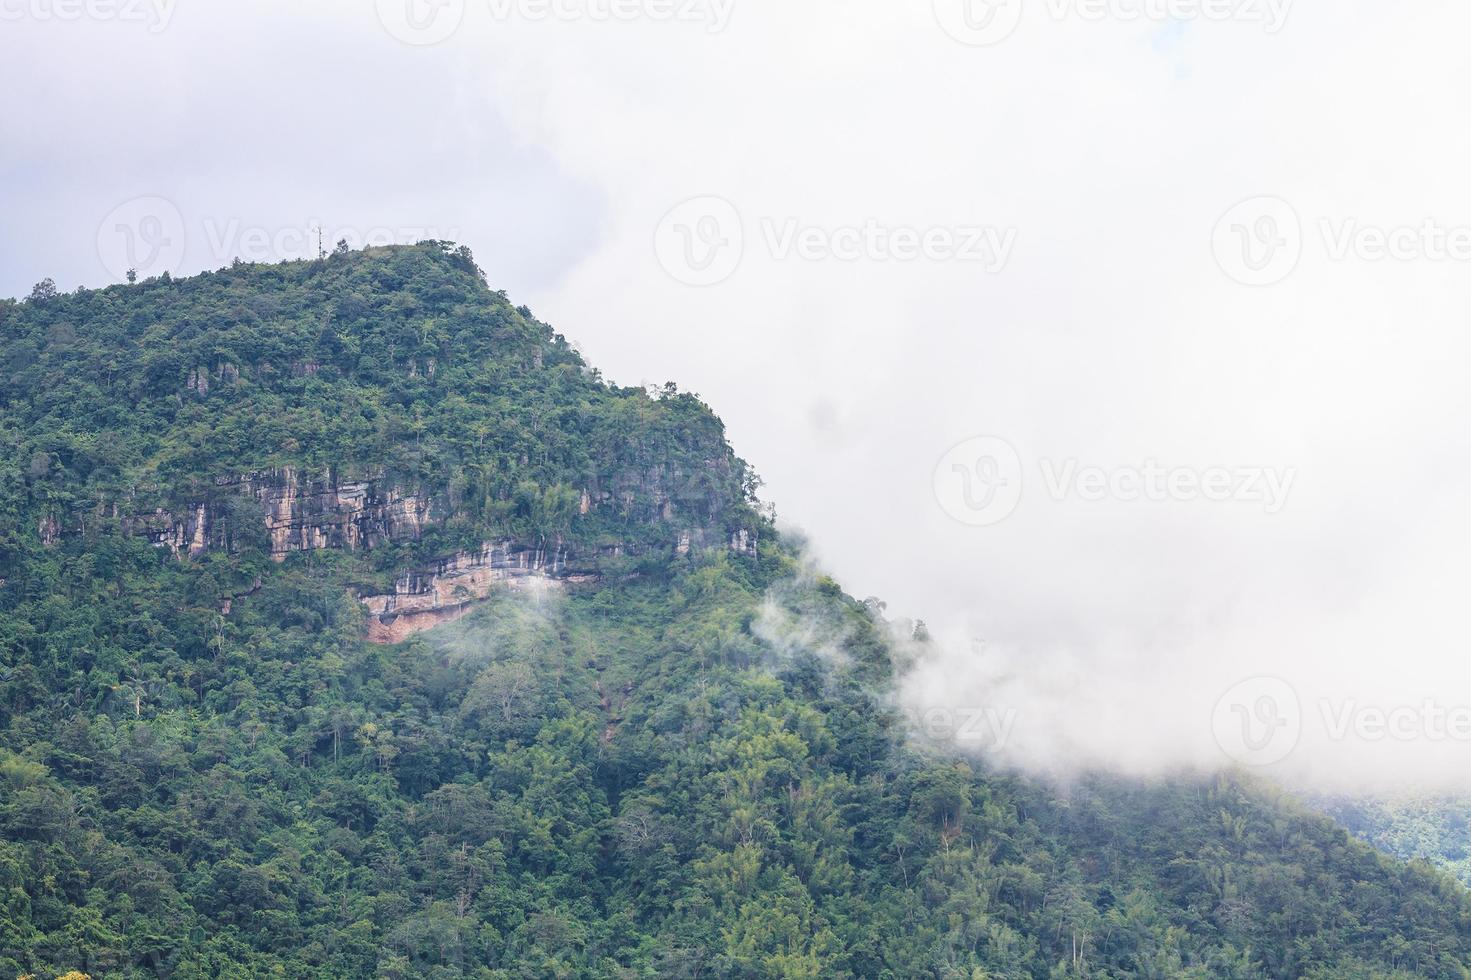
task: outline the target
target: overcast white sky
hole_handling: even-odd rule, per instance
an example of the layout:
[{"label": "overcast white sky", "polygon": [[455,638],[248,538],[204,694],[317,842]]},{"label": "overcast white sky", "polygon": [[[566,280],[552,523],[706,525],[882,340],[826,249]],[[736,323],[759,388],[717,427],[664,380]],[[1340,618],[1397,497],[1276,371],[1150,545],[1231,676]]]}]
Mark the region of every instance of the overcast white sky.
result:
[{"label": "overcast white sky", "polygon": [[[451,237],[472,246],[491,281],[566,334],[614,381],[675,381],[712,403],[780,509],[850,590],[927,621],[946,650],[908,688],[917,710],[948,709],[955,724],[1005,717],[1003,756],[1040,767],[1109,764],[1144,774],[1173,766],[1271,762],[1288,778],[1456,783],[1471,776],[1471,663],[1462,613],[1468,592],[1467,290],[1471,279],[1471,65],[1462,54],[1471,8],[1448,0],[1011,0],[889,0],[414,0],[206,3],[201,0],[0,0],[0,295],[23,295],[44,275],[66,288],[117,281],[130,262],[147,274],[301,255],[317,222],[334,237]],[[1376,708],[1395,730],[1376,735]]]}]

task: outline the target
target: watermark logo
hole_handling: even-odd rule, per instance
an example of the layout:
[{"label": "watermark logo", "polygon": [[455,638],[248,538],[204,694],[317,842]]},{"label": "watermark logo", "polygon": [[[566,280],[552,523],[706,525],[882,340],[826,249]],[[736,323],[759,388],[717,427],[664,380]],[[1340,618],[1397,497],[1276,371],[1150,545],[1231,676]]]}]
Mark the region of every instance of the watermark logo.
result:
[{"label": "watermark logo", "polygon": [[1433,217],[1392,224],[1366,222],[1354,216],[1320,216],[1306,226],[1293,206],[1281,198],[1255,197],[1232,208],[1216,223],[1211,243],[1218,266],[1234,281],[1251,286],[1272,285],[1290,276],[1309,247],[1332,263],[1432,262],[1471,263],[1471,224],[1449,225]]},{"label": "watermark logo", "polygon": [[184,259],[187,237],[184,218],[175,203],[159,196],[143,196],[124,202],[108,214],[99,225],[97,236],[97,252],[103,266],[114,279],[122,279],[126,276],[149,276],[177,272]]},{"label": "watermark logo", "polygon": [[1021,24],[1023,12],[1023,0],[933,0],[933,13],[941,28],[951,37],[961,43],[973,46],[988,46],[1000,43],[1012,35]]},{"label": "watermark logo", "polygon": [[1012,514],[1020,503],[1023,487],[1023,469],[1020,455],[1010,443],[998,437],[982,436],[959,443],[942,456],[933,473],[933,485],[935,497],[943,511],[958,522],[975,527],[997,525]]},{"label": "watermark logo", "polygon": [[694,286],[710,286],[725,281],[737,270],[744,253],[744,233],[742,220],[735,206],[723,198],[708,195],[688,199],[667,212],[656,228],[654,239],[655,254],[660,264],[668,274],[680,282]]},{"label": "watermark logo", "polygon": [[1415,704],[1364,704],[1356,698],[1317,698],[1314,712],[1306,711],[1294,687],[1278,677],[1259,676],[1240,682],[1227,691],[1214,706],[1211,728],[1218,746],[1235,763],[1262,767],[1284,761],[1299,745],[1311,720],[1314,740],[1335,744],[1353,742],[1368,745],[1388,742],[1415,743],[1471,743],[1471,705],[1444,705],[1428,697]]},{"label": "watermark logo", "polygon": [[1265,286],[1280,282],[1295,270],[1302,256],[1303,238],[1301,221],[1295,209],[1282,198],[1263,196],[1243,201],[1225,213],[1216,224],[1212,239],[1212,248],[1217,264],[1231,278],[1244,285]]},{"label": "watermark logo", "polygon": [[465,0],[375,0],[377,15],[384,29],[399,42],[415,46],[428,46],[444,42],[459,29],[464,18],[466,6]]},{"label": "watermark logo", "polygon": [[1239,764],[1254,766],[1268,766],[1286,759],[1300,742],[1303,726],[1303,715],[1300,701],[1294,688],[1281,678],[1260,676],[1242,681],[1223,694],[1214,707],[1212,715],[1212,730],[1217,745],[1228,757]]}]

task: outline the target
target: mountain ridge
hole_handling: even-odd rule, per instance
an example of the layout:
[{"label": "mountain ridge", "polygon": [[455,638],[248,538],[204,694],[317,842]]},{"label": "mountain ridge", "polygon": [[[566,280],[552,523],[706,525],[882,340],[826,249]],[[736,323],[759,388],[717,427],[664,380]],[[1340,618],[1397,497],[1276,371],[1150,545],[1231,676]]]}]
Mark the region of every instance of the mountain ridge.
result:
[{"label": "mountain ridge", "polygon": [[[43,289],[21,310],[31,329],[9,341],[11,364],[20,368],[0,392],[0,405],[21,411],[27,425],[51,427],[62,412],[66,426],[115,379],[118,360],[131,355],[140,369],[125,391],[137,410],[128,418],[97,412],[85,415],[85,437],[17,449],[29,458],[29,489],[46,488],[56,469],[63,487],[84,483],[87,495],[53,493],[37,503],[36,528],[44,545],[111,524],[182,557],[265,551],[277,563],[293,554],[324,550],[365,551],[408,544],[417,568],[361,596],[377,617],[371,635],[387,641],[456,617],[467,604],[446,604],[424,569],[458,567],[456,587],[482,593],[489,581],[511,582],[528,573],[555,579],[596,577],[600,557],[704,547],[711,536],[749,553],[760,533],[745,464],[730,452],[718,420],[701,403],[668,387],[656,394],[604,385],[560,335],[489,290],[468,251],[433,241],[409,248],[381,248],[270,267],[241,264],[181,281],[167,277],[62,296]],[[486,389],[486,374],[582,399],[612,402],[626,410],[587,459],[550,459],[547,434],[562,420],[515,419],[516,411],[481,410],[469,396]],[[627,440],[654,439],[666,399],[679,417],[675,435],[695,434],[679,455],[621,466]],[[369,446],[353,454],[321,428],[294,423],[293,413],[316,422],[389,382],[389,396],[338,420]],[[162,322],[139,322],[127,304],[161,291],[171,294]],[[244,277],[277,279],[278,290],[247,303],[233,294]],[[142,459],[125,464],[100,449],[99,442],[129,444]],[[73,350],[103,340],[111,345],[104,357],[73,357]],[[221,429],[241,433],[225,453],[208,451]],[[178,441],[176,430],[211,418],[206,432]],[[466,371],[466,353],[484,357],[490,372]],[[503,438],[508,415],[524,428],[520,439]],[[390,445],[399,456],[394,467],[375,461]],[[385,282],[395,290],[387,301],[368,301]],[[412,430],[416,445],[411,454],[394,439]],[[260,421],[285,421],[273,432]]]}]

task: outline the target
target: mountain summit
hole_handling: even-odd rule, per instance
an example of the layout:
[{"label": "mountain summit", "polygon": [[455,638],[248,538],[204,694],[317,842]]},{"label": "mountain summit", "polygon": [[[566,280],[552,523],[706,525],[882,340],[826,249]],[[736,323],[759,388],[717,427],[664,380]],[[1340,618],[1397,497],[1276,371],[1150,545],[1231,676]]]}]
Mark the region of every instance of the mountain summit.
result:
[{"label": "mountain summit", "polygon": [[467,250],[436,244],[335,255],[322,262],[236,267],[186,280],[154,279],[145,284],[27,302],[9,316],[4,404],[15,427],[33,435],[22,449],[32,519],[44,544],[117,532],[211,566],[228,580],[221,601],[262,574],[260,559],[324,550],[355,554],[363,570],[395,571],[394,587],[362,598],[376,615],[370,636],[393,641],[454,617],[500,582],[591,580],[604,557],[681,554],[713,543],[753,555],[763,524],[753,511],[749,470],[727,447],[720,421],[698,400],[668,387],[657,394],[605,385],[564,339],[487,287]]},{"label": "mountain summit", "polygon": [[432,242],[64,294],[44,287],[0,309],[0,976],[425,978],[580,977],[1354,978],[1471,976],[1471,896],[1446,875],[1379,855],[1272,790],[1235,775],[1140,785],[1101,775],[1060,789],[917,740],[894,705],[893,681],[927,641],[811,569],[755,502],[756,476],[728,447],[721,421],[692,394],[608,385],[562,337],[489,287],[466,249]]}]

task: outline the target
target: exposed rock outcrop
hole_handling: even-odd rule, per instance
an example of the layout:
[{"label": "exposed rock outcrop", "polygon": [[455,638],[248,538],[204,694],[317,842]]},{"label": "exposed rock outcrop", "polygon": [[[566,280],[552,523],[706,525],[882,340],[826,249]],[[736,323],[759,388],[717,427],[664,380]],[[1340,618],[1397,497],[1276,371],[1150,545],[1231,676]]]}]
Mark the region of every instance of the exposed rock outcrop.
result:
[{"label": "exposed rock outcrop", "polygon": [[60,526],[54,513],[48,513],[39,521],[38,529],[43,545],[50,546],[55,544],[60,538]]},{"label": "exposed rock outcrop", "polygon": [[[246,547],[265,547],[279,561],[292,552],[330,549],[367,551],[388,541],[417,540],[428,526],[449,517],[449,501],[372,471],[346,477],[333,470],[312,473],[293,467],[279,468],[221,477],[182,506],[161,508],[127,520],[129,528],[181,557],[195,557],[212,550],[238,551]],[[669,487],[718,483],[670,473],[662,464],[643,469],[622,471],[579,492],[578,513],[582,517],[601,510],[614,511],[623,520],[645,524],[708,527],[720,512],[722,497],[715,491],[674,496]],[[747,554],[754,549],[754,537],[731,539],[730,548]],[[695,531],[694,548],[702,546],[703,531]],[[671,543],[682,533],[670,527]],[[266,539],[258,540],[263,526]]]},{"label": "exposed rock outcrop", "polygon": [[436,562],[433,566],[403,574],[396,582],[392,593],[360,597],[370,615],[368,640],[377,643],[397,643],[418,632],[455,620],[466,614],[476,601],[485,599],[498,587],[528,591],[565,588],[569,584],[594,582],[598,577],[595,561],[578,561],[561,548],[541,549],[528,547],[511,540],[486,543],[478,552],[462,552]]},{"label": "exposed rock outcrop", "polygon": [[745,528],[739,528],[732,533],[728,547],[731,552],[744,555],[755,555],[757,551],[757,536]]},{"label": "exposed rock outcrop", "polygon": [[266,506],[265,521],[273,556],[280,559],[290,552],[335,548],[353,550],[372,547],[389,539],[416,539],[434,518],[427,495],[380,484],[376,479],[340,483],[330,475],[319,482],[301,476],[299,471],[288,468],[273,472],[268,480],[248,479],[243,489]]},{"label": "exposed rock outcrop", "polygon": [[[213,492],[180,515],[161,509],[133,523],[160,547],[168,547],[175,555],[197,557],[210,549],[236,550],[263,525],[270,554],[279,561],[291,552],[329,549],[366,550],[390,540],[417,539],[427,525],[437,519],[427,494],[396,486],[378,476],[343,481],[332,471],[313,477],[291,466],[216,480]],[[239,506],[253,499],[259,508]]]},{"label": "exposed rock outcrop", "polygon": [[[420,539],[427,527],[452,515],[450,502],[371,471],[344,478],[334,471],[311,474],[291,466],[217,478],[212,485],[183,498],[191,502],[174,510],[163,508],[124,520],[125,527],[181,558],[198,558],[213,550],[232,552],[260,547],[280,562],[292,553],[325,550],[367,551],[387,543]],[[369,641],[393,644],[423,630],[458,619],[500,587],[520,590],[557,589],[598,580],[600,560],[635,555],[646,549],[616,540],[574,552],[559,541],[548,547],[504,537],[484,544],[477,550],[460,552],[399,576],[391,592],[360,596],[370,615]],[[707,518],[716,500],[677,503],[669,491],[672,476],[658,464],[636,479],[624,471],[603,489],[597,482],[579,493],[579,515],[608,507],[629,518],[636,513],[669,529],[664,547],[675,557],[722,546],[742,557],[756,554],[756,535],[744,528],[726,529],[681,518]],[[54,544],[63,532],[54,516],[44,519],[40,531],[44,542]],[[226,613],[247,594],[221,597],[221,609]]]}]

